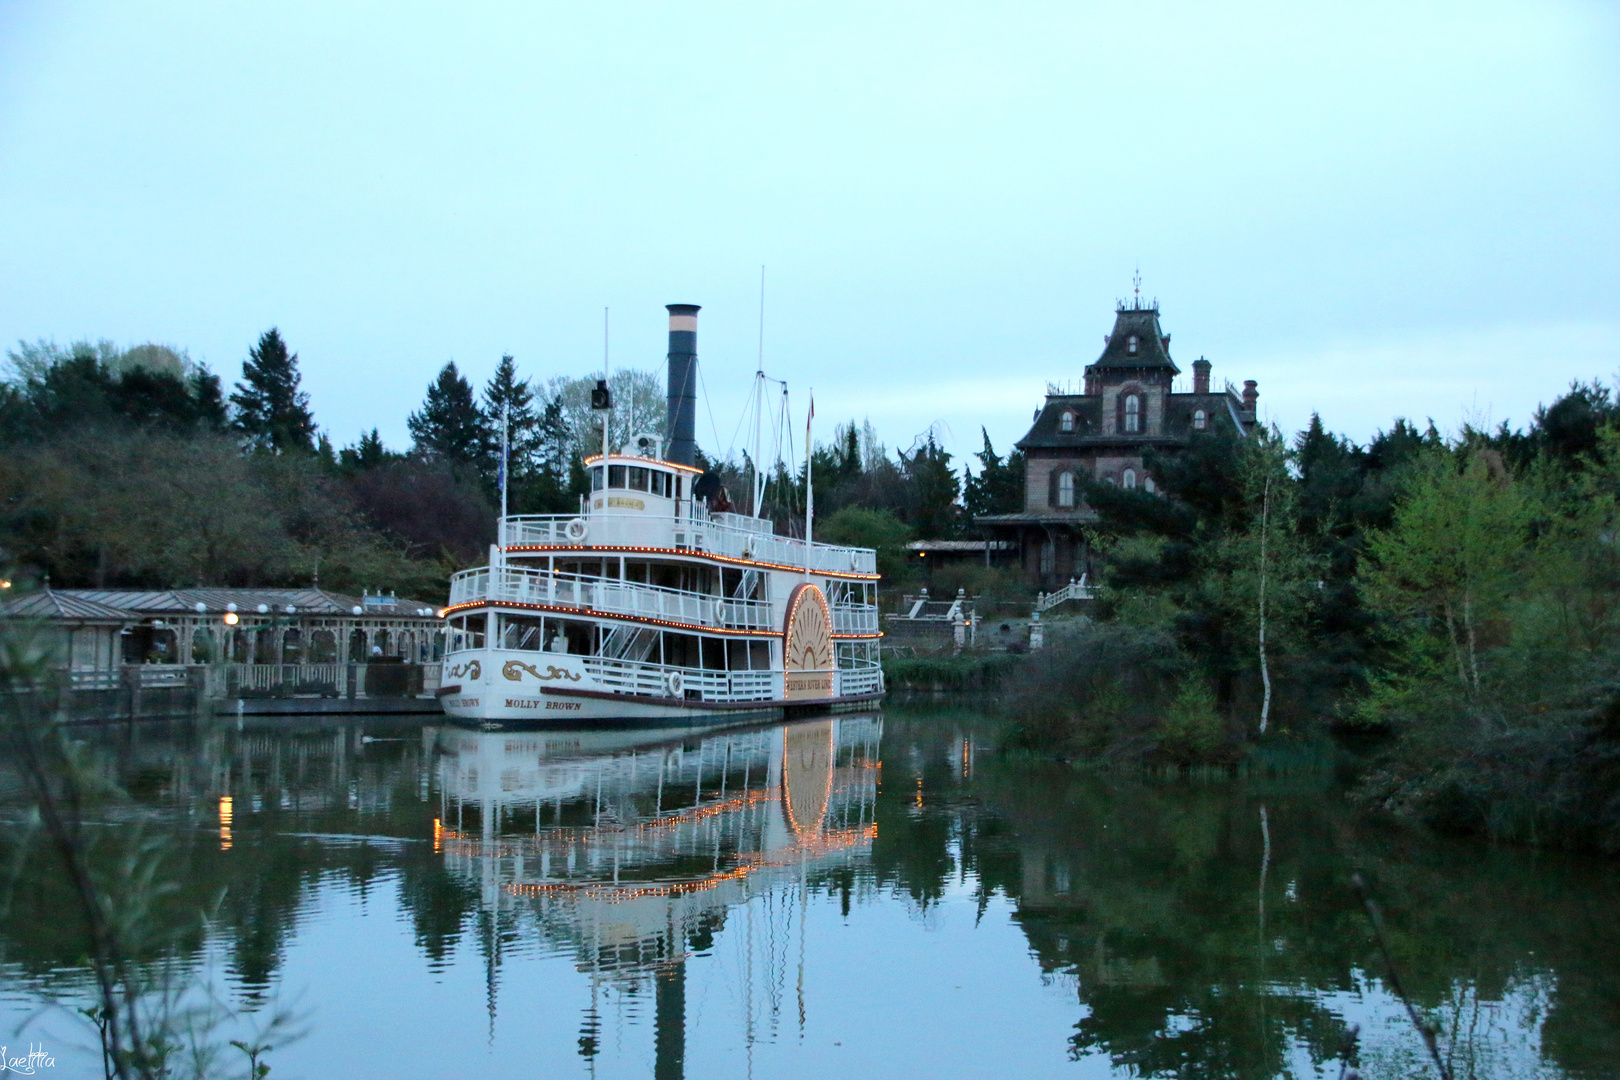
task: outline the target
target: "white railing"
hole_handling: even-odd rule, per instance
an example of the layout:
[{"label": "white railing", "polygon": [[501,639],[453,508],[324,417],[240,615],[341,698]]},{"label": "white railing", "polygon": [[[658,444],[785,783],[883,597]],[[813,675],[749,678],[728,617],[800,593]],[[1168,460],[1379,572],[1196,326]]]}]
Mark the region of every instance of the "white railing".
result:
[{"label": "white railing", "polygon": [[228,666],[239,690],[267,690],[303,686],[312,688],[329,687],[340,693],[345,689],[347,678],[346,664],[334,663],[304,664],[237,664]]},{"label": "white railing", "polygon": [[844,696],[882,692],[883,688],[883,680],[881,666],[877,664],[867,664],[854,668],[839,668],[838,673],[838,695]]},{"label": "white railing", "polygon": [[874,634],[878,632],[879,622],[879,614],[875,605],[834,605],[830,608],[834,634]]},{"label": "white railing", "polygon": [[188,665],[127,664],[111,668],[73,668],[68,670],[68,683],[73,689],[82,690],[110,689],[128,686],[138,686],[142,688],[156,688],[189,685]]},{"label": "white railing", "polygon": [[566,607],[598,613],[639,616],[727,629],[766,630],[774,627],[770,602],[729,598],[612,579],[598,579],[513,567],[492,571],[487,567],[460,572],[451,578],[450,605],[482,600]]},{"label": "white railing", "polygon": [[1065,587],[1050,594],[1041,594],[1038,598],[1035,610],[1039,612],[1045,612],[1064,602],[1071,600],[1091,600],[1096,598],[1096,589],[1088,584],[1083,574],[1078,580],[1072,579]]},{"label": "white railing", "polygon": [[[665,697],[675,696],[686,697],[695,691],[706,701],[735,701],[768,700],[779,696],[777,674],[768,670],[733,671],[712,671],[587,656],[584,660],[585,670],[607,690],[635,695]],[[680,674],[680,695],[671,695],[671,673]]]},{"label": "white railing", "polygon": [[[681,518],[612,511],[596,511],[585,517],[558,515],[507,517],[502,524],[501,543],[507,546],[641,547],[699,551],[797,568],[805,566],[807,548],[804,540],[771,534],[769,522],[733,514],[699,515]],[[875,552],[869,549],[851,548],[816,543],[808,546],[811,572],[875,574]]]}]

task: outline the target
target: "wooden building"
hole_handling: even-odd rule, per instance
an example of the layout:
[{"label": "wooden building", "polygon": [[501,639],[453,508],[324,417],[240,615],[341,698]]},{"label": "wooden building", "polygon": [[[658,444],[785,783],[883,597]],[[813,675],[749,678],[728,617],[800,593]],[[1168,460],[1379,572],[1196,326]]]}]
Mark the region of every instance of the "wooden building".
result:
[{"label": "wooden building", "polygon": [[345,595],[321,589],[200,588],[167,590],[58,589],[47,587],[10,597],[0,607],[0,617],[30,620],[51,640],[72,690],[95,691],[127,687],[192,686],[202,699],[321,697],[377,696],[396,683],[410,693],[429,693],[437,684],[446,639],[439,607],[424,602],[380,594]]}]

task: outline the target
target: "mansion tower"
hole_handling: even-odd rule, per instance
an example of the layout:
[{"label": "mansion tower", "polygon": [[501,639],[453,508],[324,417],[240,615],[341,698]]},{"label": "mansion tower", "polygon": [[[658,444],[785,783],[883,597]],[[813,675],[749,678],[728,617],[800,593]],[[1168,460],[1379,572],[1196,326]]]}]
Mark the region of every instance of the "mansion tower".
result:
[{"label": "mansion tower", "polygon": [[1027,434],[1016,444],[1026,456],[1025,502],[1021,513],[981,516],[976,521],[1001,540],[1013,541],[1025,574],[1041,588],[1052,589],[1088,570],[1084,527],[1099,520],[1083,498],[1086,482],[1101,482],[1154,494],[1155,482],[1143,466],[1143,453],[1150,447],[1175,448],[1204,432],[1224,429],[1246,435],[1256,426],[1257,382],[1246,380],[1241,394],[1228,382],[1222,390],[1211,390],[1211,364],[1202,358],[1194,362],[1190,389],[1176,386],[1181,371],[1170,356],[1170,337],[1161,327],[1157,302],[1143,307],[1139,297],[1128,306],[1122,301],[1100,357],[1084,369],[1082,393],[1070,393],[1052,385]]}]

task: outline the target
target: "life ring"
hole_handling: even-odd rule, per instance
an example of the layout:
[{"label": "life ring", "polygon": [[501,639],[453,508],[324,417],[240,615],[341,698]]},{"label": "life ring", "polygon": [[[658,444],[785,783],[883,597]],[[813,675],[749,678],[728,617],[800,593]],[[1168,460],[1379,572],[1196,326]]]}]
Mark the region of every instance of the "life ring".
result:
[{"label": "life ring", "polygon": [[579,543],[585,540],[588,532],[587,522],[582,518],[576,517],[568,522],[564,527],[563,531],[566,538],[573,543]]},{"label": "life ring", "polygon": [[683,691],[683,680],[681,672],[677,671],[672,671],[667,673],[665,681],[668,692],[670,697],[681,698]]}]

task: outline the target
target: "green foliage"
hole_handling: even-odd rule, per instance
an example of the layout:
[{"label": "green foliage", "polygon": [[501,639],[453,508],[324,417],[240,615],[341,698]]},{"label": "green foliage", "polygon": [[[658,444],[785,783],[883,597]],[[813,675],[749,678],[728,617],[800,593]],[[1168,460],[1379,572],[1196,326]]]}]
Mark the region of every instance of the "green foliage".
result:
[{"label": "green foliage", "polygon": [[408,416],[407,425],[419,454],[445,462],[452,468],[480,477],[489,474],[493,453],[498,452],[498,447],[492,447],[485,416],[476,403],[471,385],[459,372],[454,361],[449,361],[429,386],[422,408]]},{"label": "green foliage", "polygon": [[[1499,456],[1491,451],[1470,451],[1432,450],[1420,458],[1409,477],[1390,529],[1372,531],[1367,538],[1367,563],[1362,576],[1364,598],[1375,613],[1382,616],[1408,672],[1422,670],[1428,680],[1438,669],[1453,665],[1457,685],[1470,700],[1481,694],[1480,651],[1500,629],[1516,580],[1529,555],[1529,510],[1520,487],[1508,476]],[[1379,694],[1369,704],[1388,704]]]},{"label": "green foliage", "polygon": [[1167,709],[1157,731],[1158,749],[1161,755],[1172,763],[1186,765],[1208,762],[1215,757],[1224,740],[1224,722],[1217,711],[1215,694],[1206,681],[1196,676],[1183,678],[1179,692]]},{"label": "green foliage", "polygon": [[908,452],[899,453],[901,469],[912,491],[910,522],[918,538],[929,539],[949,537],[957,533],[962,523],[960,502],[961,484],[951,464],[951,455],[940,446],[931,430]]},{"label": "green foliage", "polygon": [[1046,647],[1029,657],[1003,691],[1004,705],[1014,724],[1006,742],[1009,747],[1036,750],[1084,761],[1116,765],[1166,764],[1180,766],[1230,761],[1233,748],[1206,681],[1168,633],[1120,623],[1093,623],[1084,619],[1071,627],[1052,626]]},{"label": "green foliage", "polygon": [[911,539],[911,530],[892,513],[886,510],[867,509],[859,506],[847,506],[816,524],[815,539],[821,542],[876,549],[878,572],[889,580],[904,572],[907,542]]},{"label": "green foliage", "polygon": [[262,335],[244,365],[244,376],[230,399],[236,410],[235,425],[255,449],[277,454],[314,450],[315,423],[309,408],[309,395],[301,390],[296,354],[290,353],[277,328],[273,327]]},{"label": "green foliage", "polygon": [[966,653],[953,657],[910,657],[884,656],[882,663],[886,684],[890,692],[958,692],[996,689],[1020,662],[1020,657],[1002,653],[981,654]]},{"label": "green foliage", "polygon": [[982,428],[983,449],[973,455],[981,462],[979,476],[965,475],[963,489],[963,502],[966,515],[970,520],[981,516],[1014,513],[1023,509],[1025,496],[1025,457],[1021,450],[1013,449],[1005,459],[995,452],[986,429]]}]

